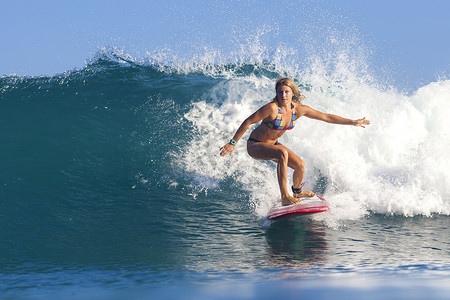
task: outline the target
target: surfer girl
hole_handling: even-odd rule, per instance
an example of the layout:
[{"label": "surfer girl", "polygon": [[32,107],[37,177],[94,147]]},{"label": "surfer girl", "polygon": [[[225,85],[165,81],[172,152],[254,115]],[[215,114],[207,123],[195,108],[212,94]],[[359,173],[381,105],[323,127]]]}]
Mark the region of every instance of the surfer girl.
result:
[{"label": "surfer girl", "polygon": [[[365,128],[371,122],[364,118],[355,120],[344,118],[336,115],[323,113],[301,103],[303,96],[292,79],[288,78],[280,78],[275,84],[276,96],[272,101],[263,106],[251,115],[242,123],[229,143],[220,148],[220,155],[224,156],[233,152],[236,144],[252,124],[262,121],[252,132],[247,142],[247,151],[250,156],[259,160],[271,160],[277,162],[277,174],[281,195],[282,205],[288,205],[300,202],[302,197],[311,197],[315,195],[312,191],[302,191],[304,174],[305,174],[305,164],[303,160],[291,150],[277,141],[287,130],[291,130],[295,125],[297,119],[304,116],[310,118],[334,124],[351,125]],[[294,169],[293,178],[293,184],[292,188],[293,196],[289,194],[287,183],[288,167]]]}]

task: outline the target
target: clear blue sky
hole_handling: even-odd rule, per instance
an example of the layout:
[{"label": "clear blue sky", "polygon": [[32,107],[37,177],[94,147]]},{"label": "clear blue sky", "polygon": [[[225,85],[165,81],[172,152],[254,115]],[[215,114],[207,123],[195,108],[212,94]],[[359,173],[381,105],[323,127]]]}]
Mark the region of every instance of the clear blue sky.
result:
[{"label": "clear blue sky", "polygon": [[227,1],[205,0],[130,1],[108,0],[90,1],[86,0],[58,1],[54,0],[30,1],[21,0],[11,1],[1,0],[0,19],[1,36],[0,45],[0,75],[15,73],[19,75],[49,75],[83,67],[86,60],[93,57],[100,47],[109,46],[123,48],[132,55],[145,57],[146,51],[156,51],[166,48],[180,54],[205,47],[228,51],[257,32],[269,28],[276,28],[276,33],[267,35],[267,44],[286,43],[293,47],[293,42],[301,44],[305,36],[326,36],[333,30],[354,35],[370,50],[369,58],[376,74],[388,70],[394,78],[399,88],[416,88],[436,80],[438,76],[450,76],[450,0],[377,0],[257,1],[231,0]]}]

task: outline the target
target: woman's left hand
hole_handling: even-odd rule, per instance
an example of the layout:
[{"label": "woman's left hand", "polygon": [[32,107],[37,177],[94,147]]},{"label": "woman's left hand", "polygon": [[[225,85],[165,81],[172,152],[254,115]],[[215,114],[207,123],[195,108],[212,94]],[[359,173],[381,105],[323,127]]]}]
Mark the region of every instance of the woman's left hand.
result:
[{"label": "woman's left hand", "polygon": [[235,146],[231,145],[233,144],[228,143],[219,149],[221,150],[220,154],[222,156],[224,156],[228,154],[228,152],[231,157],[231,155],[234,150]]},{"label": "woman's left hand", "polygon": [[365,116],[364,118],[356,120],[355,121],[354,126],[359,126],[365,128],[364,124],[365,125],[369,125],[370,123],[370,121],[368,120],[366,120]]}]

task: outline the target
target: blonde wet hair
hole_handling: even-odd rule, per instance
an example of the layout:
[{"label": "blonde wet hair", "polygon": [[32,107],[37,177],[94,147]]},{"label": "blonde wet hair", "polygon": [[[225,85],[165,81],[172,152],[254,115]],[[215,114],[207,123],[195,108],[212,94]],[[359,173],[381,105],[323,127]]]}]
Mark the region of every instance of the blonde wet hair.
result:
[{"label": "blonde wet hair", "polygon": [[[279,78],[276,83],[275,88],[276,92],[278,88],[279,87],[284,85],[290,87],[293,93],[292,101],[301,104],[301,103],[304,98],[295,82],[290,78],[284,77],[286,78]],[[273,102],[278,102],[277,95],[273,98]]]}]

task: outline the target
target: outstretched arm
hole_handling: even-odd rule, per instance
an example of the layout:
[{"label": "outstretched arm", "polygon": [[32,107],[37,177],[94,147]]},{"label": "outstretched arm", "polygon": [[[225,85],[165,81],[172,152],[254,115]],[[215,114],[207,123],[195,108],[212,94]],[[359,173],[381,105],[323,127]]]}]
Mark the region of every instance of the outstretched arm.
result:
[{"label": "outstretched arm", "polygon": [[[258,122],[267,117],[271,114],[271,109],[270,104],[269,104],[262,107],[257,111],[247,118],[240,126],[236,132],[232,139],[236,142],[238,142],[241,137],[242,137],[249,127],[251,125]],[[234,150],[235,146],[230,143],[228,143],[219,149],[221,150],[220,155],[224,156],[229,153],[231,155]]]},{"label": "outstretched arm", "polygon": [[326,114],[313,109],[307,106],[303,106],[304,111],[303,115],[309,118],[323,121],[334,124],[348,125],[359,126],[365,128],[364,124],[365,125],[369,125],[370,121],[365,118],[359,119],[354,120],[341,117],[336,115],[330,114]]}]

